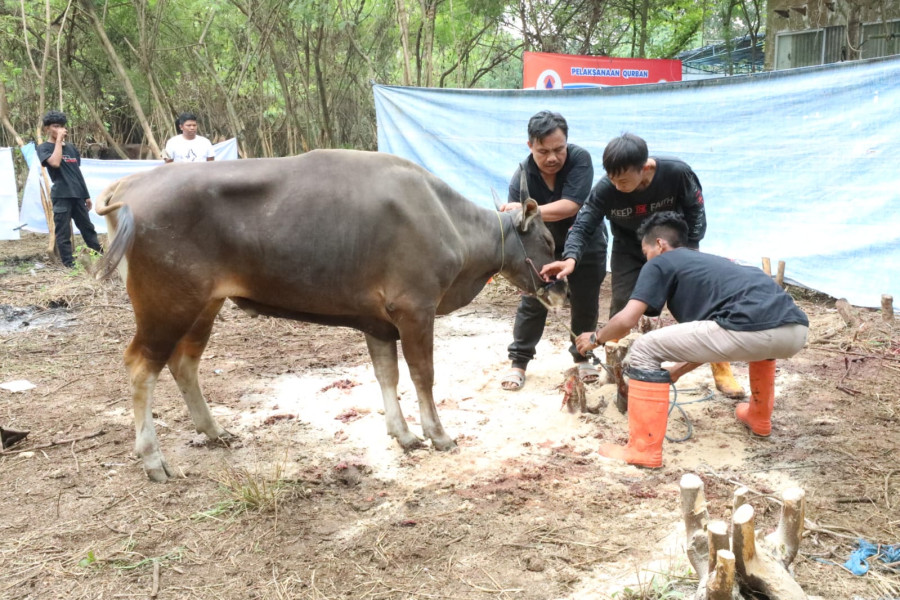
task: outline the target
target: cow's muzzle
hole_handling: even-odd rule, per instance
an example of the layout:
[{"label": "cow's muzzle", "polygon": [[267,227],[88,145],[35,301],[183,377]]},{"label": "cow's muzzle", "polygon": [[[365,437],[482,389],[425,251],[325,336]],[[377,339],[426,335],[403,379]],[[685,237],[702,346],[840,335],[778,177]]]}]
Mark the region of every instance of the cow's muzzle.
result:
[{"label": "cow's muzzle", "polygon": [[535,294],[542,302],[552,307],[557,307],[562,306],[567,294],[567,283],[563,280],[557,280],[545,284],[539,287]]}]

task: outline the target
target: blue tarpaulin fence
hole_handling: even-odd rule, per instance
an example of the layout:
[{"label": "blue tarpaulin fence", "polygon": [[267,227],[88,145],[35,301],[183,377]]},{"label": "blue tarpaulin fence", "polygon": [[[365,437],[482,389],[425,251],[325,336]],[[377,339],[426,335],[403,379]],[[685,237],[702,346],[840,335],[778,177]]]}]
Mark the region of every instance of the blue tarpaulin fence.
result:
[{"label": "blue tarpaulin fence", "polygon": [[627,130],[646,138],[652,155],[678,156],[693,166],[703,185],[709,225],[701,250],[758,265],[762,257],[785,261],[787,279],[867,308],[880,306],[882,293],[900,300],[900,99],[900,56],[826,66],[686,82],[581,90],[468,90],[374,86],[379,150],[408,158],[434,173],[476,203],[491,208],[491,186],[505,198],[509,177],[528,152],[526,127],[529,117],[543,108],[562,112],[569,124],[569,141],[589,150],[594,160],[596,181],[602,174],[601,155],[607,141]]}]

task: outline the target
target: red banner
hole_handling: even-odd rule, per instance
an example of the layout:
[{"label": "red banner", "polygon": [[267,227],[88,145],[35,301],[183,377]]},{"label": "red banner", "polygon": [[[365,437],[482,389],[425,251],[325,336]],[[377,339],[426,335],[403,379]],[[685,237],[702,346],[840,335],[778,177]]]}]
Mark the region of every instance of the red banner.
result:
[{"label": "red banner", "polygon": [[552,89],[594,87],[651,83],[682,80],[682,66],[680,60],[658,59],[644,59],[584,56],[549,53],[525,52],[523,60],[523,89]]}]

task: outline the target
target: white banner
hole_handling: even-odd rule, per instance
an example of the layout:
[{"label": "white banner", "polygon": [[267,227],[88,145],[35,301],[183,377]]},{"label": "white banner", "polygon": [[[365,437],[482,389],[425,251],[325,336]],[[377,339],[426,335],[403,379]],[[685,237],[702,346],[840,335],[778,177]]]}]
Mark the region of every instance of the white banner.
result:
[{"label": "white banner", "polygon": [[0,240],[19,240],[19,231],[17,191],[12,153],[12,148],[0,148]]},{"label": "white banner", "polygon": [[[97,198],[107,186],[119,179],[132,174],[152,169],[165,163],[161,160],[102,160],[84,158],[81,164],[81,169],[92,198]],[[40,185],[41,175],[38,160],[32,160],[24,192],[19,224],[26,223],[25,230],[40,233],[49,233],[40,198]],[[236,138],[232,138],[213,146],[215,151],[216,161],[227,160],[234,160],[238,159]],[[98,233],[106,233],[106,220],[91,209],[90,217]]]}]

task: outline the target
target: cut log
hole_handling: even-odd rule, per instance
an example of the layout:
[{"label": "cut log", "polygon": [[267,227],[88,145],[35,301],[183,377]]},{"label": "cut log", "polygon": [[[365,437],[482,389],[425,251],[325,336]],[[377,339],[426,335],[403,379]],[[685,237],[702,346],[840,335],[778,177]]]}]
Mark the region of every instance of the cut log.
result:
[{"label": "cut log", "polygon": [[711,574],[716,567],[718,554],[719,550],[730,550],[730,541],[728,537],[728,526],[726,522],[721,520],[714,520],[709,522],[707,529],[708,540],[707,541],[708,551],[708,570]]},{"label": "cut log", "polygon": [[628,395],[628,390],[627,383],[624,376],[624,368],[623,363],[634,337],[627,337],[615,342],[611,341],[605,344],[606,361],[612,372],[618,391],[616,402],[617,409],[623,414],[627,413]]},{"label": "cut log", "polygon": [[889,322],[893,321],[894,316],[893,307],[893,298],[891,295],[883,294],[881,298],[881,302],[882,318],[885,322]]},{"label": "cut log", "polygon": [[783,566],[780,561],[770,556],[765,552],[757,552],[754,525],[754,510],[751,505],[745,504],[737,509],[733,516],[732,550],[735,557],[735,565],[739,578],[741,590],[745,593],[763,593],[771,600],[807,600],[806,594]]},{"label": "cut log", "polygon": [[771,263],[769,257],[762,257],[762,269],[766,275],[771,276]]},{"label": "cut log", "polygon": [[734,515],[740,507],[748,503],[748,498],[750,491],[747,487],[739,487],[733,494],[732,511],[732,515]]},{"label": "cut log", "polygon": [[837,311],[848,327],[857,327],[859,324],[859,320],[854,310],[847,300],[843,298],[836,300],[835,307]]},{"label": "cut log", "polygon": [[686,551],[689,561],[700,579],[709,573],[708,564],[709,548],[708,550],[706,527],[709,519],[704,492],[704,485],[701,479],[696,475],[688,473],[682,476],[680,481],[682,514],[685,526],[687,545]]},{"label": "cut log", "polygon": [[782,492],[783,506],[778,526],[772,534],[766,536],[765,540],[770,547],[773,555],[787,569],[796,557],[802,536],[804,526],[805,510],[805,493],[803,489],[797,488],[790,488]]},{"label": "cut log", "polygon": [[733,600],[740,597],[739,593],[736,589],[735,584],[735,555],[731,551],[724,549],[717,550],[716,561],[716,569],[708,579],[706,588],[708,600]]},{"label": "cut log", "polygon": [[785,261],[779,261],[776,275],[775,280],[778,285],[783,288],[784,286]]}]

